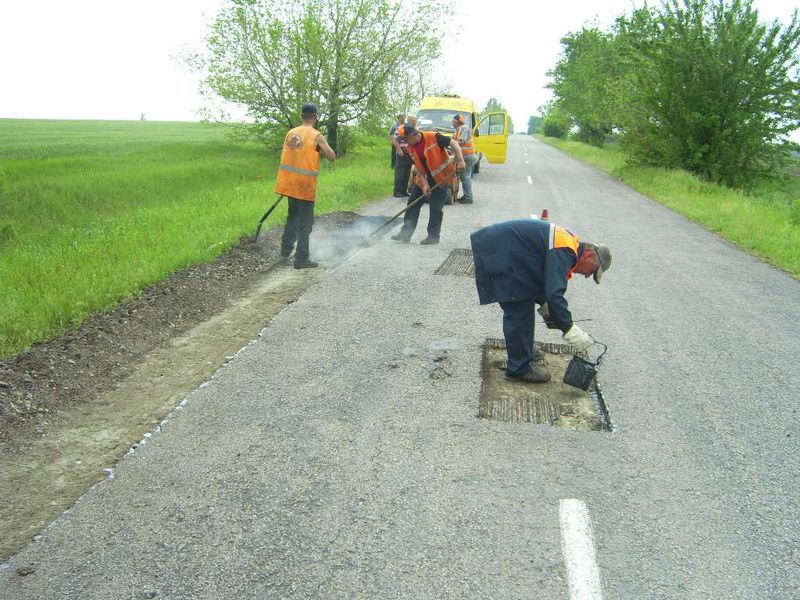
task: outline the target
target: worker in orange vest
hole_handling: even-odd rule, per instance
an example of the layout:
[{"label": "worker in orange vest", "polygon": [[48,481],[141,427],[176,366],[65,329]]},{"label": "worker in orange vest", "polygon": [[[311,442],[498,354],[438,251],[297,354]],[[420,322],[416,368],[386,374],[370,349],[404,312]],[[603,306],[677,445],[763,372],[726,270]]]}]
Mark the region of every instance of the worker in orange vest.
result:
[{"label": "worker in orange vest", "polygon": [[[423,195],[423,202],[429,202],[430,212],[427,230],[427,237],[420,242],[421,245],[439,244],[443,215],[443,208],[449,189],[448,185],[456,175],[456,171],[464,170],[465,164],[461,149],[458,143],[450,137],[431,131],[420,131],[408,123],[397,129],[397,137],[407,142],[407,151],[416,168],[416,180],[407,204],[411,204]],[[391,239],[408,243],[416,228],[422,203],[419,202],[405,212],[402,230]],[[453,152],[453,158],[447,153],[448,148]]]},{"label": "worker in orange vest", "polygon": [[314,128],[317,118],[317,106],[311,102],[303,105],[301,115],[303,124],[290,130],[285,137],[274,193],[287,196],[289,205],[288,215],[281,243],[281,256],[288,258],[296,247],[294,269],[316,268],[319,264],[310,260],[309,239],[313,226],[317,183],[318,179],[320,154],[330,161],[335,161],[336,155],[322,134]]},{"label": "worker in orange vest", "polygon": [[464,114],[457,114],[453,117],[452,124],[455,130],[453,139],[457,141],[461,148],[464,157],[465,167],[459,174],[463,195],[456,201],[462,204],[469,204],[473,203],[472,185],[472,175],[474,167],[477,161],[477,157],[472,130],[466,123],[466,119]]}]

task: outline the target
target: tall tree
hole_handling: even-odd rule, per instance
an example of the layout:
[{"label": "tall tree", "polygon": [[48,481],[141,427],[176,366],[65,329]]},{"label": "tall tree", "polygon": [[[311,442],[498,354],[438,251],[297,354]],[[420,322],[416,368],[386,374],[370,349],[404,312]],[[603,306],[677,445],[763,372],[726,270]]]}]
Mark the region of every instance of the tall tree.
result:
[{"label": "tall tree", "polygon": [[552,89],[560,107],[578,127],[577,135],[580,140],[601,146],[606,137],[617,124],[620,111],[619,81],[623,71],[613,35],[595,28],[584,28],[578,32],[570,33],[561,39],[562,55],[554,69],[548,72],[554,81],[547,86]]},{"label": "tall tree", "polygon": [[542,117],[533,115],[529,117],[528,123],[527,134],[531,135],[538,132],[540,130],[542,122]]},{"label": "tall tree", "polygon": [[[320,125],[326,129],[328,140],[335,149],[342,151],[342,126],[384,120],[392,105],[389,95],[393,89],[393,82],[411,72],[429,73],[440,51],[441,24],[447,23],[448,6],[428,0],[411,0],[402,4],[388,0],[228,0],[219,11],[206,40],[207,53],[193,57],[192,63],[204,71],[206,87],[225,100],[244,105],[256,131],[266,142],[280,140],[285,129],[300,124],[299,107],[306,101],[315,101],[319,108]],[[425,35],[414,35],[410,24],[425,23]]]},{"label": "tall tree", "polygon": [[624,113],[625,147],[637,161],[690,170],[707,179],[737,187],[745,185],[757,175],[772,172],[788,153],[787,135],[800,125],[800,84],[798,80],[798,53],[800,34],[796,10],[786,28],[778,22],[762,23],[751,0],[667,0],[660,9],[636,11],[631,18],[620,18],[617,23],[619,38],[633,81]]}]

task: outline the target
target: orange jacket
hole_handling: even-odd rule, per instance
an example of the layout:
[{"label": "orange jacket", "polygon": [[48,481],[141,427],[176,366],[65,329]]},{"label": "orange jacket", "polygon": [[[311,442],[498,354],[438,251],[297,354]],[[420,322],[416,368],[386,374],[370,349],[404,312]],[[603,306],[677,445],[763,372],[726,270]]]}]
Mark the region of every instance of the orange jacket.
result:
[{"label": "orange jacket", "polygon": [[441,148],[437,142],[436,133],[431,131],[421,131],[422,139],[417,146],[424,143],[424,163],[421,159],[417,151],[409,147],[409,154],[416,167],[418,176],[425,178],[429,173],[437,184],[449,181],[455,173],[455,164],[446,149]]},{"label": "orange jacket", "polygon": [[290,130],[285,137],[274,193],[302,200],[315,202],[320,159],[316,144],[316,140],[319,133],[315,128],[309,125],[302,125]]},{"label": "orange jacket", "polygon": [[475,154],[474,137],[470,134],[469,140],[465,142],[461,141],[461,137],[467,125],[460,125],[456,130],[453,137],[460,145],[464,156],[472,154]]}]

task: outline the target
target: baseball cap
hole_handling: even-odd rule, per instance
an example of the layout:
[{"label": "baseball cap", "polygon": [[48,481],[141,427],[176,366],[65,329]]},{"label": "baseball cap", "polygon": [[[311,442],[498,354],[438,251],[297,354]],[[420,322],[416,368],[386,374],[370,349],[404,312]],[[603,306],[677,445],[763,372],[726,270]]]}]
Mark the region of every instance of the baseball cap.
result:
[{"label": "baseball cap", "polygon": [[414,133],[418,131],[414,126],[406,123],[407,124],[402,125],[398,128],[396,133],[398,137],[402,138],[406,138]]},{"label": "baseball cap", "polygon": [[310,102],[308,103],[303,104],[302,111],[303,114],[317,114],[317,108],[316,104]]},{"label": "baseball cap", "polygon": [[606,271],[611,267],[612,257],[610,249],[606,246],[602,244],[596,244],[594,245],[599,261],[600,265],[593,275],[595,282],[599,284],[604,273]]}]

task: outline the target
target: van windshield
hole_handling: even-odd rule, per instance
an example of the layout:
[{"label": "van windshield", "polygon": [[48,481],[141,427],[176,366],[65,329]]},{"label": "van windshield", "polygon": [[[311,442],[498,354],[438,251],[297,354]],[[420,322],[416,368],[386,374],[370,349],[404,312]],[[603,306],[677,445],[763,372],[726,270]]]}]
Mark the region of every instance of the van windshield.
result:
[{"label": "van windshield", "polygon": [[[453,132],[452,119],[457,112],[452,110],[434,109],[423,109],[418,112],[418,116],[417,125],[420,130],[433,130],[443,132]],[[467,112],[467,125],[472,126],[471,117]]]}]

